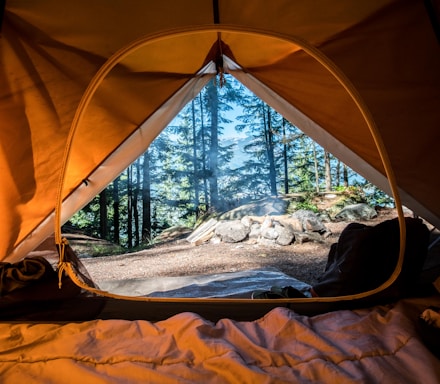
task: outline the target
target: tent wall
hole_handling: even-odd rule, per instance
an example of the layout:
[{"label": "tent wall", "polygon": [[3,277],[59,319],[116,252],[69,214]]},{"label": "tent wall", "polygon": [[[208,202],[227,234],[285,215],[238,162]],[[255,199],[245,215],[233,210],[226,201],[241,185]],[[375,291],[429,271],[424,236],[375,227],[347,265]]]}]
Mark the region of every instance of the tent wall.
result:
[{"label": "tent wall", "polygon": [[[383,139],[400,188],[409,202],[436,226],[440,225],[440,206],[435,198],[440,182],[434,171],[440,162],[434,148],[439,141],[440,52],[430,17],[423,1],[387,0],[370,1],[246,0],[175,0],[151,1],[103,0],[64,2],[53,0],[8,0],[5,8],[0,41],[0,168],[3,174],[0,195],[1,220],[0,259],[12,261],[21,258],[53,231],[53,216],[65,148],[77,107],[90,82],[102,67],[120,50],[137,40],[141,41],[138,47],[115,64],[96,90],[73,137],[71,150],[62,191],[66,208],[64,219],[94,196],[133,159],[124,143],[140,134],[146,147],[173,114],[178,112],[173,100],[188,100],[196,88],[190,82],[208,64],[224,53],[247,73],[326,132],[355,156],[347,156],[367,165],[349,163],[353,168],[370,169],[383,177],[383,166],[375,144],[359,109],[341,84],[303,48],[309,46],[319,50],[354,87],[370,112]],[[85,179],[89,180],[87,192],[83,192]],[[125,159],[116,168],[114,159]]]}]

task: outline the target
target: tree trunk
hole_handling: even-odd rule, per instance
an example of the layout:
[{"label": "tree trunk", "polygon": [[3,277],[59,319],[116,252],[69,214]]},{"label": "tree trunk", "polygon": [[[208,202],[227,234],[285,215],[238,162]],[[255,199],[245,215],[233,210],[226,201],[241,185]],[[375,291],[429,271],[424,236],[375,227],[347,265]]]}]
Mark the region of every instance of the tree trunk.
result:
[{"label": "tree trunk", "polygon": [[288,149],[286,133],[286,121],[283,117],[282,121],[283,139],[283,154],[284,174],[284,193],[287,195],[289,192],[288,168]]},{"label": "tree trunk", "polygon": [[201,128],[202,151],[202,163],[203,185],[203,190],[205,202],[205,210],[208,210],[209,206],[208,188],[207,179],[207,175],[206,152],[206,143],[205,136],[204,115],[202,95],[201,94],[199,95],[200,103]]},{"label": "tree trunk", "polygon": [[118,176],[113,182],[113,212],[114,210],[113,217],[113,228],[114,226],[113,241],[114,243],[119,244],[120,242],[120,234],[119,230],[120,226],[119,202],[119,186],[120,176]]},{"label": "tree trunk", "polygon": [[139,218],[138,205],[138,201],[140,186],[140,162],[139,157],[134,164],[135,169],[136,173],[136,180],[134,184],[133,196],[133,200],[132,205],[133,209],[134,229],[135,229],[134,234],[134,239],[135,243],[134,244],[135,246],[139,246],[140,242],[139,227]]},{"label": "tree trunk", "polygon": [[99,195],[100,217],[100,237],[103,239],[108,239],[108,223],[107,216],[108,218],[107,205],[107,189],[104,189]]},{"label": "tree trunk", "polygon": [[[269,173],[271,196],[277,196],[276,174],[274,154],[273,129],[272,129],[270,108],[266,106],[267,110],[267,114],[263,112],[264,120],[264,129],[266,146],[266,150],[269,163]],[[261,104],[264,112],[265,107],[263,103]]]},{"label": "tree trunk", "polygon": [[197,219],[199,211],[199,185],[197,163],[197,134],[196,127],[195,108],[195,104],[193,99],[192,101],[191,107],[192,109],[192,122],[193,144],[193,168],[194,202],[194,210]]},{"label": "tree trunk", "polygon": [[147,150],[143,155],[143,164],[142,195],[142,241],[147,242],[151,240],[151,187],[150,168],[150,164],[149,153]]},{"label": "tree trunk", "polygon": [[326,151],[324,152],[325,166],[325,181],[326,191],[331,191],[332,189],[332,178],[331,173],[330,158],[330,154]]},{"label": "tree trunk", "polygon": [[316,145],[313,141],[313,156],[314,160],[315,176],[315,188],[317,193],[321,192],[320,191],[319,184],[319,175],[318,162],[316,149]]},{"label": "tree trunk", "polygon": [[127,169],[127,246],[128,248],[132,248],[133,244],[132,221],[133,216],[132,203],[132,166],[130,165]]},{"label": "tree trunk", "polygon": [[217,210],[219,209],[218,180],[218,155],[219,151],[218,134],[218,124],[219,104],[217,88],[212,80],[207,87],[210,104],[211,124],[210,135],[211,137],[209,151],[209,181],[210,201],[210,205]]},{"label": "tree trunk", "polygon": [[348,172],[348,168],[344,163],[343,169],[343,173],[344,187],[346,187],[346,189],[349,185]]},{"label": "tree trunk", "polygon": [[341,162],[338,158],[337,166],[336,181],[336,187],[339,187],[341,182]]}]

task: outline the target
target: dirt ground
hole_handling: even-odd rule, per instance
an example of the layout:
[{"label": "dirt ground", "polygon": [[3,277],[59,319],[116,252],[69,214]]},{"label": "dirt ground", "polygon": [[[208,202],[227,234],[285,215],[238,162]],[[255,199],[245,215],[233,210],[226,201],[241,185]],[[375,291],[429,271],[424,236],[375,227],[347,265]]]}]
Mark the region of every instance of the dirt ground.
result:
[{"label": "dirt ground", "polygon": [[[111,256],[88,258],[82,258],[81,260],[94,281],[99,284],[100,281],[139,278],[145,278],[169,276],[181,276],[233,272],[256,269],[275,268],[297,279],[313,285],[324,270],[330,245],[337,241],[341,232],[349,223],[345,222],[324,223],[333,234],[321,242],[307,242],[302,244],[294,243],[288,246],[264,246],[260,244],[252,244],[244,242],[236,243],[222,243],[218,244],[206,243],[198,246],[194,246],[184,239],[174,240],[134,253]],[[379,211],[378,217],[363,223],[369,225],[374,225],[382,221],[396,217],[395,210]]]}]

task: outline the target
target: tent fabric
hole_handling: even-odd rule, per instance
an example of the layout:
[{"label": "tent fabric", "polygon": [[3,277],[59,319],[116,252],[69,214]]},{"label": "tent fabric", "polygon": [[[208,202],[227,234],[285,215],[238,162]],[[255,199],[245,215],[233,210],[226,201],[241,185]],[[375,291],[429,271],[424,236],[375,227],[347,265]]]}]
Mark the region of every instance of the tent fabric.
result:
[{"label": "tent fabric", "polygon": [[[18,261],[54,232],[54,206],[59,192],[63,201],[62,222],[82,207],[137,156],[141,154],[186,102],[190,100],[216,72],[215,64],[222,55],[232,63],[230,73],[248,81],[258,90],[265,90],[266,101],[289,113],[288,118],[309,133],[330,151],[335,148],[340,159],[383,188],[387,188],[383,161],[357,101],[361,102],[372,118],[388,155],[404,204],[436,226],[440,225],[440,210],[436,195],[440,181],[433,173],[439,162],[434,146],[439,140],[440,62],[439,43],[435,35],[438,6],[426,7],[425,2],[393,0],[357,1],[349,0],[312,2],[305,0],[218,0],[165,0],[160,2],[128,0],[59,2],[54,0],[7,0],[3,15],[0,44],[1,65],[0,80],[0,167],[3,176],[0,197],[1,221],[0,260]],[[72,122],[84,93],[101,68],[125,48],[136,42],[135,49],[120,57],[96,88],[72,137],[64,181],[59,182]],[[335,69],[333,74],[312,53],[317,51]],[[357,102],[347,89],[355,90]],[[334,76],[341,73],[344,83]]]},{"label": "tent fabric", "polygon": [[0,323],[0,375],[4,384],[21,382],[32,383],[118,383],[123,382],[178,383],[298,383],[421,383],[432,384],[440,382],[440,366],[435,356],[428,350],[418,332],[416,324],[419,315],[427,306],[440,303],[438,299],[406,300],[393,305],[353,311],[343,310],[311,317],[302,316],[286,308],[276,308],[255,321],[237,321],[226,319],[213,323],[193,313],[185,312],[155,323],[143,320],[97,320],[74,323],[38,323],[26,322]]}]

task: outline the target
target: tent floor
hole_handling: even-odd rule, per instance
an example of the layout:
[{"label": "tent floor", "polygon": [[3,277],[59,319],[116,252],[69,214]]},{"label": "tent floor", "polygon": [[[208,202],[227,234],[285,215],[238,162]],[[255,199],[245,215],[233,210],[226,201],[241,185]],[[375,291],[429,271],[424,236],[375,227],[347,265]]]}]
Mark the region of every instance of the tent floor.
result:
[{"label": "tent floor", "polygon": [[[377,299],[372,301],[366,299],[354,301],[322,303],[308,300],[291,301],[269,300],[252,300],[250,294],[254,289],[268,289],[272,286],[282,286],[291,285],[301,290],[307,288],[306,284],[275,270],[256,270],[251,271],[179,278],[159,278],[147,280],[136,279],[108,282],[100,287],[110,289],[115,293],[148,296],[151,301],[141,301],[103,297],[95,295],[79,295],[77,288],[71,281],[66,279],[61,290],[56,286],[56,282],[52,281],[48,284],[35,285],[19,290],[17,297],[5,298],[0,304],[0,321],[74,322],[98,319],[116,319],[160,321],[182,312],[192,312],[214,322],[224,317],[239,321],[248,321],[258,319],[276,307],[287,307],[302,315],[313,315],[340,309],[349,309],[370,307],[378,303]],[[415,291],[415,296],[421,297],[433,294],[432,289]],[[49,289],[52,295],[50,299],[47,298]]]}]

